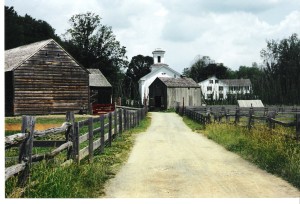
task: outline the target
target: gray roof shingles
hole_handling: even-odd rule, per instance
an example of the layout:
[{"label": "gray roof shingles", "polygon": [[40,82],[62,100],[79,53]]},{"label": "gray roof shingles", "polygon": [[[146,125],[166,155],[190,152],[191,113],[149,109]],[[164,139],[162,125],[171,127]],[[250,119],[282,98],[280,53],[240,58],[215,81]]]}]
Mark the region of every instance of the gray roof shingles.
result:
[{"label": "gray roof shingles", "polygon": [[180,88],[200,88],[200,87],[193,79],[184,77],[182,78],[176,78],[162,77],[158,77],[167,87]]},{"label": "gray roof shingles", "polygon": [[46,40],[30,44],[7,50],[5,52],[5,72],[8,71],[12,71],[37,52],[51,41],[53,39],[49,39],[47,40]]},{"label": "gray roof shingles", "polygon": [[112,87],[111,85],[105,77],[101,72],[99,69],[88,69],[89,73],[90,71],[89,78],[89,86],[96,87]]}]

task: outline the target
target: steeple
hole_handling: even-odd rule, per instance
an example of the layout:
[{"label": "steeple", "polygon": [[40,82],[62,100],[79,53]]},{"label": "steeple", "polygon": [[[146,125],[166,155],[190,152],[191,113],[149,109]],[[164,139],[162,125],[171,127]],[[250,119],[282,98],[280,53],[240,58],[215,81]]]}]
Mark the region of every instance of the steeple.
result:
[{"label": "steeple", "polygon": [[164,51],[160,48],[156,48],[158,49],[154,49],[156,50],[152,52],[154,60],[154,64],[164,63],[164,57],[165,51]]}]

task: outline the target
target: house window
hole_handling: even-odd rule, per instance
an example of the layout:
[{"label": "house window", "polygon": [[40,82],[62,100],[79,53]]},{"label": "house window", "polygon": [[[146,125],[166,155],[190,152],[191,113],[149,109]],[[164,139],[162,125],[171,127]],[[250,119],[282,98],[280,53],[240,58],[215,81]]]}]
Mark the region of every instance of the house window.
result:
[{"label": "house window", "polygon": [[223,91],[223,86],[219,86],[219,91]]},{"label": "house window", "polygon": [[216,85],[218,82],[218,80],[215,80]]},{"label": "house window", "polygon": [[249,86],[245,86],[245,90],[248,90],[246,91],[250,90]]},{"label": "house window", "polygon": [[212,91],[212,87],[210,86],[208,86],[207,89],[207,91]]},{"label": "house window", "polygon": [[158,63],[162,62],[161,61],[161,56],[158,56]]},{"label": "house window", "polygon": [[209,80],[209,83],[212,84],[213,84],[213,80]]},{"label": "house window", "polygon": [[207,94],[207,99],[212,99],[212,96],[214,95],[210,94]]},{"label": "house window", "polygon": [[223,94],[219,94],[219,99],[223,99],[224,97],[224,95]]}]

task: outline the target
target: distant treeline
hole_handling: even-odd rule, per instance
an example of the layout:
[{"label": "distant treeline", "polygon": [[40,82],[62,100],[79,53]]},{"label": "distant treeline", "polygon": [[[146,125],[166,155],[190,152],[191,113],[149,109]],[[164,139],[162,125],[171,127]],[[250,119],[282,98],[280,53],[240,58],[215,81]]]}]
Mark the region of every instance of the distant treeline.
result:
[{"label": "distant treeline", "polygon": [[267,47],[263,49],[260,52],[263,62],[260,66],[254,62],[251,67],[244,66],[240,66],[238,70],[234,71],[221,64],[216,63],[207,56],[199,56],[192,65],[191,67],[184,69],[183,74],[194,79],[197,82],[202,81],[213,75],[220,79],[250,79],[252,83],[253,93],[245,95],[240,95],[233,97],[235,98],[230,97],[226,100],[220,101],[208,101],[209,104],[235,104],[237,99],[261,99],[265,104],[274,105],[278,104],[293,105],[300,104],[300,41],[297,34],[293,34],[286,39],[278,41],[273,40],[267,41]]}]

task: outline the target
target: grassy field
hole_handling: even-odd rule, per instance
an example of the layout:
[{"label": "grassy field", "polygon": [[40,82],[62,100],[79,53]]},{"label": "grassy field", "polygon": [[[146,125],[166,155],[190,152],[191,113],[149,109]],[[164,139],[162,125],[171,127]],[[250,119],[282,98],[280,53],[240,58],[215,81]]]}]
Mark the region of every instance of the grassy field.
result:
[{"label": "grassy field", "polygon": [[[58,165],[61,161],[61,157],[57,156],[54,160],[48,161],[44,161],[32,167],[29,183],[25,188],[16,188],[17,181],[17,177],[10,178],[5,185],[5,198],[17,198],[21,197],[30,198],[94,198],[104,196],[104,183],[115,175],[121,166],[128,158],[130,152],[135,140],[135,134],[146,130],[146,128],[150,125],[151,119],[148,113],[147,118],[141,121],[140,125],[128,131],[123,132],[123,134],[118,136],[113,142],[111,147],[105,148],[103,153],[95,152],[94,157],[94,162],[90,165],[87,159],[81,161],[80,165],[73,164],[67,167],[61,167]],[[61,124],[64,118],[60,121],[62,119],[49,118],[49,120],[43,119],[49,122]],[[82,120],[78,118],[77,120]]]},{"label": "grassy field", "polygon": [[245,159],[255,164],[261,168],[271,173],[281,177],[299,189],[300,189],[300,146],[298,141],[285,138],[282,134],[290,134],[293,130],[277,126],[275,131],[271,131],[264,126],[259,126],[249,131],[247,128],[221,123],[222,124],[214,123],[207,125],[205,130],[203,126],[193,121],[186,117],[182,118],[186,124],[194,131],[202,133],[208,138],[223,146],[228,150],[236,153]]}]

